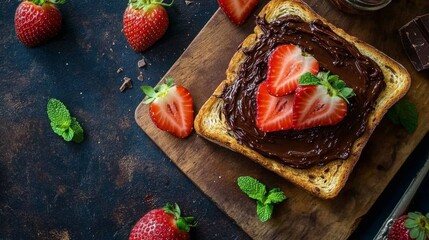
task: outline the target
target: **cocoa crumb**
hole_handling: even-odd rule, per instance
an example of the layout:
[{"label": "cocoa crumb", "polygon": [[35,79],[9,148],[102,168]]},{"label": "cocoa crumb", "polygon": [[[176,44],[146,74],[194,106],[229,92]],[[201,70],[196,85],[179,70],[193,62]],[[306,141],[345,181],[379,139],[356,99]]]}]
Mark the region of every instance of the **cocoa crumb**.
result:
[{"label": "cocoa crumb", "polygon": [[138,68],[142,68],[142,67],[146,66],[146,64],[145,59],[142,59],[138,61]]},{"label": "cocoa crumb", "polygon": [[116,72],[119,73],[123,72],[123,68],[121,67],[119,68],[118,68]]},{"label": "cocoa crumb", "polygon": [[141,71],[139,75],[137,78],[139,81],[143,81],[144,80],[143,75],[143,74]]},{"label": "cocoa crumb", "polygon": [[121,92],[122,92],[129,88],[132,88],[132,83],[131,79],[132,78],[124,77],[124,81],[120,88],[119,88]]}]

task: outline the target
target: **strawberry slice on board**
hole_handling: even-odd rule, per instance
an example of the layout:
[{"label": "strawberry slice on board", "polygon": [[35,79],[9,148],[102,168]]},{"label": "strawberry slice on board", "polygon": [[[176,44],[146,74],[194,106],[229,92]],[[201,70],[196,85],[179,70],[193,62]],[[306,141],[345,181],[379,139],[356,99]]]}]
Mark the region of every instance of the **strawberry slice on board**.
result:
[{"label": "strawberry slice on board", "polygon": [[258,88],[256,100],[257,104],[257,110],[256,125],[261,131],[268,132],[291,129],[293,126],[293,106],[294,94],[290,94],[285,96],[278,97],[270,95],[267,89],[267,83],[263,82]]},{"label": "strawberry slice on board", "polygon": [[297,46],[288,44],[286,45],[281,45],[274,50],[268,60],[268,68],[266,81],[268,85],[268,91],[275,96],[283,96],[295,91],[298,85],[298,80],[300,76],[307,72],[314,74],[317,74],[319,70],[319,65],[317,60],[312,56],[303,56],[302,50]]},{"label": "strawberry slice on board", "polygon": [[332,75],[328,72],[320,72],[316,77],[310,73],[305,73],[299,80],[299,86],[296,88],[293,107],[293,121],[294,129],[299,130],[313,127],[333,125],[337,124],[344,119],[347,113],[348,98],[355,96],[353,89],[347,87],[344,81],[340,80],[337,75]]},{"label": "strawberry slice on board", "polygon": [[237,25],[239,25],[243,24],[252,11],[256,6],[258,4],[259,0],[218,0],[218,3],[220,7],[226,15],[230,20],[232,22]]},{"label": "strawberry slice on board", "polygon": [[166,131],[179,138],[184,138],[190,135],[193,129],[194,112],[193,107],[193,100],[190,92],[184,87],[179,85],[175,85],[172,78],[167,78],[164,84],[159,85],[154,88],[147,86],[140,87],[147,96],[143,103],[149,104],[149,110],[151,119],[159,129]]}]

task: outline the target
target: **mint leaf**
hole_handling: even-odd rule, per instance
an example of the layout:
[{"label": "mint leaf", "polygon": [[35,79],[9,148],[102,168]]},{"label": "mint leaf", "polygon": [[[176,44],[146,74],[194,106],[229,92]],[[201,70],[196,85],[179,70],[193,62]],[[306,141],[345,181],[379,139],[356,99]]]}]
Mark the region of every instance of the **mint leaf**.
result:
[{"label": "mint leaf", "polygon": [[83,130],[79,123],[77,122],[76,118],[72,118],[68,110],[64,104],[60,101],[56,99],[52,98],[48,100],[47,109],[48,118],[51,120],[50,124],[54,132],[60,136],[66,141],[74,141],[79,143],[83,141]]},{"label": "mint leaf", "polygon": [[352,88],[346,87],[342,87],[340,91],[340,95],[341,95],[345,98],[349,98],[353,96],[355,96],[355,94]]},{"label": "mint leaf", "polygon": [[70,141],[72,140],[74,135],[74,131],[70,128],[69,128],[65,131],[61,134],[61,135],[65,141]]},{"label": "mint leaf", "polygon": [[340,79],[338,75],[333,75],[329,72],[319,72],[316,76],[308,72],[301,75],[298,81],[298,85],[320,85],[324,86],[327,90],[330,96],[338,96],[345,100],[349,104],[348,98],[352,97],[356,95],[352,88],[346,87],[346,83]]},{"label": "mint leaf", "polygon": [[238,178],[238,185],[240,189],[244,192],[251,198],[257,200],[257,210],[256,208],[258,218],[263,222],[264,222],[271,218],[273,212],[274,204],[279,203],[283,201],[287,198],[283,192],[278,188],[273,188],[267,193],[265,185],[261,183],[256,179],[249,176],[242,176]]},{"label": "mint leaf", "polygon": [[[320,71],[317,75],[317,77],[323,81],[328,81],[328,78],[330,74],[330,72],[324,72]],[[331,79],[332,78],[336,76],[337,75],[332,75]]]},{"label": "mint leaf", "polygon": [[59,126],[58,126],[51,122],[51,126],[54,132],[59,135],[61,136],[62,135],[64,131],[68,130],[68,127],[66,128]]},{"label": "mint leaf", "polygon": [[333,75],[330,76],[336,76],[337,78],[334,78],[337,80],[333,81],[332,82],[332,86],[336,89],[342,89],[346,87],[346,83],[342,80],[338,79],[338,77],[339,76]]},{"label": "mint leaf", "polygon": [[394,123],[395,124],[400,124],[399,115],[399,114],[396,108],[398,107],[395,104],[393,107],[388,110],[387,115],[388,119]]},{"label": "mint leaf", "polygon": [[56,126],[64,129],[68,128],[71,122],[71,117],[69,112],[64,104],[60,101],[56,99],[52,98],[48,100],[47,109],[48,117],[52,123]]},{"label": "mint leaf", "polygon": [[320,83],[320,79],[317,77],[313,75],[309,72],[307,72],[300,76],[299,81],[298,79],[298,84],[301,85],[316,85]]},{"label": "mint leaf", "polygon": [[265,222],[271,218],[273,211],[273,205],[271,204],[263,204],[262,202],[258,201],[257,204],[257,215],[259,219],[263,222]]},{"label": "mint leaf", "polygon": [[83,141],[84,139],[84,132],[81,126],[77,120],[75,119],[77,118],[72,117],[72,119],[70,127],[73,131],[74,133],[74,137],[73,135],[72,141],[79,143]]},{"label": "mint leaf", "polygon": [[388,111],[387,116],[393,123],[402,125],[408,133],[412,133],[416,130],[418,123],[418,114],[417,110],[415,106],[410,100],[404,98],[400,100]]},{"label": "mint leaf", "polygon": [[329,70],[328,72],[325,72],[327,73],[322,75],[329,83],[334,84],[332,83],[337,83],[337,81],[339,85],[340,83],[339,87],[344,87],[346,85],[345,82],[340,79],[338,75],[336,75],[330,74]]},{"label": "mint leaf", "polygon": [[278,203],[282,202],[283,201],[287,198],[283,192],[278,188],[274,188],[269,191],[267,198],[265,202],[265,204]]},{"label": "mint leaf", "polygon": [[238,178],[238,184],[239,188],[251,198],[253,199],[262,201],[265,196],[266,192],[266,187],[256,179],[249,176],[242,176]]}]

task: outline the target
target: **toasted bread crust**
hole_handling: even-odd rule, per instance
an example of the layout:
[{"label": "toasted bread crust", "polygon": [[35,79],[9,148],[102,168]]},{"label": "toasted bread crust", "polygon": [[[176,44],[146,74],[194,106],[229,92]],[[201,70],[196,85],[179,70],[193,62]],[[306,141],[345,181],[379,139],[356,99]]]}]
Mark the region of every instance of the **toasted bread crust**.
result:
[{"label": "toasted bread crust", "polygon": [[216,89],[213,94],[202,107],[195,119],[194,126],[197,133],[211,141],[244,155],[268,169],[319,197],[327,199],[335,197],[344,186],[364,147],[375,128],[392,105],[406,94],[410,86],[411,81],[408,73],[405,68],[373,47],[348,34],[341,29],[334,26],[325,19],[318,15],[307,5],[299,0],[271,0],[258,15],[265,18],[267,22],[271,22],[280,17],[287,15],[297,15],[307,22],[318,19],[328,26],[337,34],[357,47],[360,52],[375,61],[382,71],[385,78],[386,88],[378,97],[374,111],[369,115],[366,129],[362,136],[356,140],[352,147],[350,157],[345,160],[335,160],[323,166],[318,166],[305,169],[297,169],[282,164],[272,159],[265,157],[244,145],[240,144],[229,130],[222,111],[223,100],[219,96],[222,92],[225,85],[231,84],[237,77],[237,73],[241,65],[246,59],[243,49],[250,48],[256,43],[258,35],[263,33],[257,25],[252,33],[244,40],[240,48],[233,56],[226,72],[226,78]]}]

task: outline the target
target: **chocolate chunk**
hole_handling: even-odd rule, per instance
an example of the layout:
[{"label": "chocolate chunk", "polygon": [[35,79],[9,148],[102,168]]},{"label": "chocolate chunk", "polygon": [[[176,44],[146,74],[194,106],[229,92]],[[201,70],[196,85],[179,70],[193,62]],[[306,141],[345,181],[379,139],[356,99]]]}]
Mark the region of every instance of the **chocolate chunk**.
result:
[{"label": "chocolate chunk", "polygon": [[139,75],[137,78],[139,81],[143,81],[144,79],[143,74],[141,71]]},{"label": "chocolate chunk", "polygon": [[124,77],[124,81],[120,88],[119,88],[121,92],[122,92],[129,88],[132,88],[132,82],[130,78],[126,77]]},{"label": "chocolate chunk", "polygon": [[401,28],[399,30],[400,37],[404,48],[411,62],[417,71],[420,71],[429,68],[429,13],[415,18]]},{"label": "chocolate chunk", "polygon": [[138,68],[142,68],[142,67],[146,66],[146,64],[145,59],[142,59],[138,61]]}]

